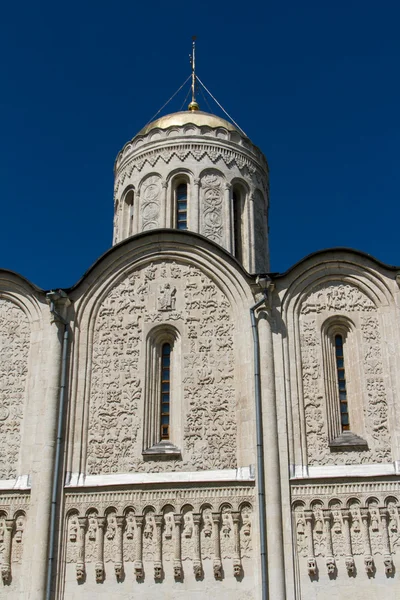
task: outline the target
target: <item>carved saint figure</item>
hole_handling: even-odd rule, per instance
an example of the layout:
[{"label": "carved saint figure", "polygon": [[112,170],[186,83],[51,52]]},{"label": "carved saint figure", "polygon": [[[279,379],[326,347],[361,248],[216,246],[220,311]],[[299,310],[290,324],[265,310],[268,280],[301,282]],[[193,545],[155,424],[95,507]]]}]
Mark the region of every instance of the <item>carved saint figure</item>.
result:
[{"label": "carved saint figure", "polygon": [[176,288],[167,282],[159,288],[159,300],[158,298],[159,305],[159,311],[169,311],[175,309],[176,298],[175,297],[176,292]]}]

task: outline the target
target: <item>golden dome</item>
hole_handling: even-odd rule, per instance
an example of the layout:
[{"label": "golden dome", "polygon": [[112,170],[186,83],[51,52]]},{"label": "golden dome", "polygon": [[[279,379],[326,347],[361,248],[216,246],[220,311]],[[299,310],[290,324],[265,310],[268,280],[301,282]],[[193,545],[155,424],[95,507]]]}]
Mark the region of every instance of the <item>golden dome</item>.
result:
[{"label": "golden dome", "polygon": [[182,126],[190,123],[199,126],[207,126],[213,128],[222,127],[230,131],[239,131],[232,123],[215,115],[201,111],[184,111],[170,114],[159,118],[143,128],[137,135],[144,135],[155,128],[166,129],[173,126]]}]

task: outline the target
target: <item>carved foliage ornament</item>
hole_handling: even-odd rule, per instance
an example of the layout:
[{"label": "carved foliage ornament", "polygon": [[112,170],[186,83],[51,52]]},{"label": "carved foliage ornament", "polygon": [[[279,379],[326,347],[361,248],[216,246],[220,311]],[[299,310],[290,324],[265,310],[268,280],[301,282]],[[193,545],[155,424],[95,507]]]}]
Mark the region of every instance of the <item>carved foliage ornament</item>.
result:
[{"label": "carved foliage ornament", "polygon": [[30,329],[27,317],[23,310],[7,299],[0,298],[0,437],[0,479],[10,479],[15,478],[21,442],[21,430],[24,408],[27,380]]},{"label": "carved foliage ornament", "polygon": [[[195,267],[177,263],[154,262],[128,276],[111,290],[99,309],[94,327],[90,389],[87,469],[90,474],[166,470],[188,470],[208,468],[234,468],[236,464],[236,428],[233,356],[233,324],[230,306],[225,296],[211,279]],[[143,333],[143,323],[178,323],[182,336],[183,432],[182,460],[160,461],[142,460],[142,438],[140,429],[143,425],[144,383],[142,375],[145,357],[145,337]]]},{"label": "carved foliage ornament", "polygon": [[[390,440],[388,426],[388,411],[385,386],[382,375],[383,371],[378,318],[370,313],[376,310],[371,300],[360,289],[348,284],[337,283],[318,288],[308,295],[301,306],[300,319],[300,333],[304,404],[308,459],[309,465],[321,465],[334,462],[344,464],[367,462],[386,462],[390,460]],[[365,386],[364,395],[364,418],[368,435],[369,449],[361,452],[340,452],[333,455],[329,452],[327,425],[325,419],[325,410],[326,394],[324,385],[321,334],[318,328],[317,320],[335,313],[339,315],[349,313],[359,313],[362,336],[363,365]]]}]

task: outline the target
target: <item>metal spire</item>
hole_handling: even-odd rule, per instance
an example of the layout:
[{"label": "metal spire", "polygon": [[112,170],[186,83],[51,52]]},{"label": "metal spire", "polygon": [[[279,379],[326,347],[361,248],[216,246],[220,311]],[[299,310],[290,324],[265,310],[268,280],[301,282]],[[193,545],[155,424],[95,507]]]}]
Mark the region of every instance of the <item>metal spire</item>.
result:
[{"label": "metal spire", "polygon": [[192,53],[190,56],[190,61],[192,69],[192,99],[188,107],[188,111],[199,111],[199,106],[197,102],[195,97],[196,91],[196,84],[195,61],[195,48],[196,36],[192,36]]}]

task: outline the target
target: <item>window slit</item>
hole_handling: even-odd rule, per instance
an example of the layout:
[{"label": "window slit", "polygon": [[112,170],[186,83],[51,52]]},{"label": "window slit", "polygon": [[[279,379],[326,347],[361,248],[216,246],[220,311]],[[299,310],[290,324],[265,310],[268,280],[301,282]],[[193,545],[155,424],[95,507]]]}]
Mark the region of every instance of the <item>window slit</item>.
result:
[{"label": "window slit", "polygon": [[170,437],[169,426],[170,428],[170,368],[171,346],[168,342],[162,345],[161,362],[161,404],[160,427],[161,440],[168,440]]},{"label": "window slit", "polygon": [[187,230],[187,185],[188,184],[184,183],[177,186],[176,191],[176,219],[177,229],[182,230]]},{"label": "window slit", "polygon": [[338,387],[340,410],[340,419],[342,431],[346,431],[350,429],[348,409],[348,405],[345,373],[343,345],[343,337],[340,335],[335,335],[335,348],[336,364]]}]

